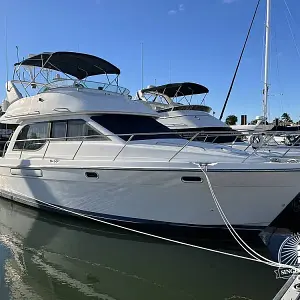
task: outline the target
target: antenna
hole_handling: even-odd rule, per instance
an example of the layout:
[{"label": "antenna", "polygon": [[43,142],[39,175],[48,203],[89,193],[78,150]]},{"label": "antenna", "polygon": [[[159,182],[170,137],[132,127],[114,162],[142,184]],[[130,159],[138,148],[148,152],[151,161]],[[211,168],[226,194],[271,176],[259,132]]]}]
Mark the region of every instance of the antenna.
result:
[{"label": "antenna", "polygon": [[18,63],[20,62],[19,55],[19,49],[17,45],[16,47],[16,51]]},{"label": "antenna", "polygon": [[5,48],[6,64],[6,91],[9,91],[8,86],[9,73],[8,68],[8,45],[7,28],[7,15],[5,18],[5,45],[6,43]]},{"label": "antenna", "polygon": [[144,83],[144,70],[143,55],[143,42],[141,42],[141,89],[143,89]]}]

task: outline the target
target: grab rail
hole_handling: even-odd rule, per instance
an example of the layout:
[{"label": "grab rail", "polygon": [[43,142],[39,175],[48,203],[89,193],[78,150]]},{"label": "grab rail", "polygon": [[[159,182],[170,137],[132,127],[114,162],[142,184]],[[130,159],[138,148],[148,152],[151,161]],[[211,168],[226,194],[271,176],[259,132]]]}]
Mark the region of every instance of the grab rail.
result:
[{"label": "grab rail", "polygon": [[[22,149],[14,149],[16,150],[20,150],[20,154],[19,159],[21,159],[24,151],[26,151],[25,146],[26,142],[33,141],[43,141],[47,145],[42,156],[43,160],[45,157],[51,142],[66,140],[79,141],[80,143],[72,158],[73,161],[76,157],[84,142],[90,140],[94,140],[100,137],[111,137],[118,138],[127,137],[128,139],[121,144],[121,148],[111,161],[115,161],[133,139],[141,136],[145,137],[150,136],[168,135],[169,136],[174,135],[174,138],[186,139],[187,140],[184,145],[180,146],[175,144],[174,146],[180,147],[168,160],[169,163],[189,145],[198,138],[201,143],[211,143],[206,141],[209,138],[213,138],[212,143],[217,142],[218,137],[227,137],[234,136],[234,140],[225,144],[215,143],[216,145],[220,145],[227,146],[232,148],[236,145],[238,140],[243,142],[245,146],[244,152],[250,154],[241,162],[244,162],[252,156],[258,154],[260,150],[264,149],[266,147],[270,147],[275,150],[278,146],[283,145],[287,148],[281,157],[285,157],[290,150],[298,146],[295,146],[300,143],[300,131],[292,131],[294,132],[279,131],[249,132],[251,133],[231,131],[189,131],[185,132],[179,131],[175,132],[155,132],[123,134],[104,134],[87,136],[83,136],[51,138],[21,139],[13,141],[10,140],[6,141],[0,141],[0,144],[4,143],[3,153],[5,153],[11,142],[23,142]],[[256,135],[263,136],[264,141],[250,152],[247,150],[253,146],[247,142],[251,136],[258,136]],[[277,137],[284,139],[286,138],[290,140],[292,136],[296,136],[291,145],[284,144],[280,144],[274,139]],[[191,138],[187,139],[182,136],[188,134],[192,134]],[[205,146],[199,144],[194,146],[200,147],[205,150]],[[271,141],[277,144],[275,145],[270,145]]]}]

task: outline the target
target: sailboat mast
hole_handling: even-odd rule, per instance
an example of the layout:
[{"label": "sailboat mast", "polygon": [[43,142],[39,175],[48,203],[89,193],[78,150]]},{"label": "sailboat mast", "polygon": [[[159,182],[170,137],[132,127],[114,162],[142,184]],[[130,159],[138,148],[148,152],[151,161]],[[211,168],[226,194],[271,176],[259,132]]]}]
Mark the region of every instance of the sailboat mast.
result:
[{"label": "sailboat mast", "polygon": [[271,0],[266,0],[266,16],[265,37],[265,50],[264,71],[264,79],[263,100],[263,111],[264,121],[266,122],[268,115],[268,94],[269,86],[268,81],[269,61],[269,46],[270,40],[269,42],[270,30],[270,10]]}]

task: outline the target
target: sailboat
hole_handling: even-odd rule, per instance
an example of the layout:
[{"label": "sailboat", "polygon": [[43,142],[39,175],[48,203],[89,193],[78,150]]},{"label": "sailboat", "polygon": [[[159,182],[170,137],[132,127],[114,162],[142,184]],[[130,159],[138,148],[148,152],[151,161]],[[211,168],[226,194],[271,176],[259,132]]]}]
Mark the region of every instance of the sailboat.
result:
[{"label": "sailboat", "polygon": [[[217,118],[210,114],[211,108],[203,105],[192,105],[190,100],[187,105],[182,105],[181,100],[190,95],[205,94],[209,93],[207,88],[199,84],[187,82],[165,84],[160,86],[150,86],[137,91],[137,96],[132,100],[141,100],[155,110],[160,114],[159,122],[167,126],[172,130],[178,132],[184,132],[183,136],[190,138],[193,133],[201,131],[210,135],[208,136],[199,135],[194,139],[208,142],[219,143],[227,143],[247,141],[248,142],[237,145],[239,148],[248,149],[250,143],[255,149],[265,146],[276,146],[279,144],[286,146],[298,145],[297,143],[300,137],[297,133],[300,129],[298,126],[278,126],[274,124],[268,124],[267,120],[268,112],[268,103],[269,89],[268,76],[269,72],[268,68],[269,60],[270,12],[270,0],[267,0],[266,42],[265,49],[265,62],[263,100],[263,116],[258,116],[253,124],[229,126]],[[283,148],[279,152],[283,154],[288,150]],[[298,152],[291,156],[299,158]],[[271,137],[266,138],[265,133]]]},{"label": "sailboat", "polygon": [[[264,65],[264,79],[263,96],[262,107],[263,111],[263,115],[256,117],[255,121],[251,122],[253,124],[237,125],[231,125],[232,129],[240,131],[245,133],[254,132],[263,132],[272,130],[273,131],[299,131],[300,129],[298,126],[277,126],[274,124],[269,124],[267,120],[268,120],[268,114],[269,110],[268,106],[269,90],[269,63],[270,57],[269,59],[270,41],[270,20],[271,0],[266,0],[266,13],[265,36],[265,42]],[[281,142],[288,142],[286,139]]]}]

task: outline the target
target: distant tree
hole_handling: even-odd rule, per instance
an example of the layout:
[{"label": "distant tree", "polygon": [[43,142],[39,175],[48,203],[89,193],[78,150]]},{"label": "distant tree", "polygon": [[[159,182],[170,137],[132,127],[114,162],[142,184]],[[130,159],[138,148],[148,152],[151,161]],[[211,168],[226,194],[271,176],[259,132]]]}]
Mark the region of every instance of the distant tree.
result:
[{"label": "distant tree", "polygon": [[281,119],[284,123],[289,123],[293,122],[289,114],[285,112],[285,113],[282,114]]},{"label": "distant tree", "polygon": [[230,116],[227,116],[225,123],[228,125],[236,125],[236,124],[238,120],[237,116],[233,115],[228,115]]},{"label": "distant tree", "polygon": [[276,120],[278,120],[278,125],[280,126],[284,125],[283,119],[282,121],[280,118],[275,118],[272,122],[272,124],[276,125],[274,124],[276,124]]}]

